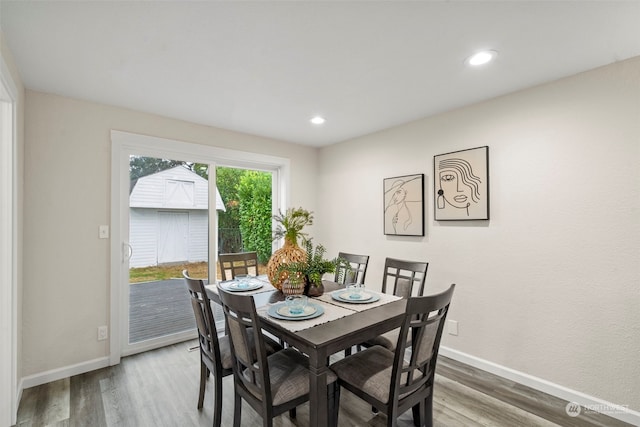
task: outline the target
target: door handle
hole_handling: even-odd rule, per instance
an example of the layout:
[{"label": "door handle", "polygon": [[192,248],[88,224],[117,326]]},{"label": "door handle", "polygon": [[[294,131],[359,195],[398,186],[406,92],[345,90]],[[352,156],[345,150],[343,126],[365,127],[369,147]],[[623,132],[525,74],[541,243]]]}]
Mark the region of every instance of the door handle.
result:
[{"label": "door handle", "polygon": [[133,250],[131,245],[127,242],[123,242],[123,262],[126,262],[130,260],[132,256]]}]

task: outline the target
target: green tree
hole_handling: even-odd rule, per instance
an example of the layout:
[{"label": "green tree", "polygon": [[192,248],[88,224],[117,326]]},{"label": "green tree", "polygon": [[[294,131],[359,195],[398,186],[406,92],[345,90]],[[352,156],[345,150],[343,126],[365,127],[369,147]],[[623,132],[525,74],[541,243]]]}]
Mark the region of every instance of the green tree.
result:
[{"label": "green tree", "polygon": [[226,167],[216,167],[216,184],[219,192],[225,205],[226,212],[219,212],[219,228],[240,229],[240,221],[238,188],[241,178],[246,170]]},{"label": "green tree", "polygon": [[209,175],[208,172],[209,166],[208,164],[196,163],[185,163],[186,166],[195,173],[201,177],[207,180],[209,179]]},{"label": "green tree", "polygon": [[135,181],[139,178],[142,177],[181,165],[185,164],[185,162],[172,160],[141,156],[130,156],[130,177],[131,181]]},{"label": "green tree", "polygon": [[243,250],[243,244],[240,229],[240,221],[238,187],[241,176],[246,172],[242,169],[223,167],[216,167],[216,185],[223,201],[225,205],[225,211],[218,212],[219,251],[224,252],[239,252]]},{"label": "green tree", "polygon": [[247,170],[242,176],[238,188],[240,223],[240,227],[242,234],[244,249],[248,251],[257,251],[259,262],[266,263],[271,255],[272,245],[272,221],[272,202],[271,194],[272,186],[270,173],[251,170]]},{"label": "green tree", "polygon": [[179,166],[185,164],[185,162],[158,158],[132,155],[130,158],[130,192],[133,190],[139,178]]}]

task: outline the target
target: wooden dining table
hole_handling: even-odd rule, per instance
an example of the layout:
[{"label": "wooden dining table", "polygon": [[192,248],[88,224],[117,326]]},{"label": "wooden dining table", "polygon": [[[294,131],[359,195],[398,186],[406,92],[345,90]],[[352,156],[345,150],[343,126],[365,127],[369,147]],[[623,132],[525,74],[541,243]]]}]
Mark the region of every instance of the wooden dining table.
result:
[{"label": "wooden dining table", "polygon": [[[352,347],[396,328],[402,324],[407,300],[399,299],[369,308],[362,306],[358,307],[358,311],[349,311],[342,317],[330,320],[302,330],[293,330],[286,324],[295,325],[295,321],[279,321],[265,314],[260,316],[262,329],[279,338],[308,356],[309,360],[309,373],[310,391],[309,398],[311,427],[324,427],[330,425],[331,418],[328,412],[327,387],[327,374],[329,370],[329,357],[333,354]],[[286,295],[269,284],[264,291],[251,293],[258,311],[284,300]],[[220,303],[216,284],[206,285],[209,298],[215,302]],[[341,285],[328,281],[323,281],[326,293],[340,289]],[[322,302],[316,298],[309,299],[319,305],[330,304],[330,298],[324,298]]]}]

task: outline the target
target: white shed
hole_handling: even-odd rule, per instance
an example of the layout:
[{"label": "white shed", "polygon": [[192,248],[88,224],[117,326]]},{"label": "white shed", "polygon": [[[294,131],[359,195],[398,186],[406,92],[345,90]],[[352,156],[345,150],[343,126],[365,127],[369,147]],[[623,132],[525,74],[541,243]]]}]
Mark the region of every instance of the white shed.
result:
[{"label": "white shed", "polygon": [[[208,261],[208,181],[185,167],[178,166],[167,170],[139,178],[130,194],[130,244],[133,249],[129,267],[143,267],[175,263]],[[216,188],[216,210],[225,210],[224,204]]]}]

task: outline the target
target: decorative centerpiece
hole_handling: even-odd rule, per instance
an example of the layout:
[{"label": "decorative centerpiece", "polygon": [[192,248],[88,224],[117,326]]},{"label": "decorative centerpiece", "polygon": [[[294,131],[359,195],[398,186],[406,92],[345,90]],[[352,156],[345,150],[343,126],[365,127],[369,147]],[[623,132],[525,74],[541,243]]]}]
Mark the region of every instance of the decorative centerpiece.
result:
[{"label": "decorative centerpiece", "polygon": [[273,286],[281,290],[283,282],[288,281],[289,284],[299,286],[300,283],[304,284],[304,277],[291,277],[288,271],[278,269],[283,264],[301,262],[305,261],[307,253],[298,244],[298,238],[306,238],[307,234],[302,232],[305,226],[313,224],[313,213],[301,208],[289,208],[284,214],[280,211],[279,215],[274,215],[273,219],[278,223],[273,235],[274,240],[284,238],[284,246],[273,253],[267,264],[267,274],[270,281]]},{"label": "decorative centerpiece", "polygon": [[304,293],[311,297],[323,295],[324,289],[322,282],[323,275],[327,273],[333,273],[339,268],[340,274],[351,269],[349,262],[342,258],[337,257],[331,260],[324,259],[326,250],[322,245],[318,245],[314,248],[311,239],[304,239],[303,244],[306,254],[304,261],[284,263],[279,266],[277,271],[281,273],[286,273],[288,277],[288,281],[283,284],[282,291],[287,294],[300,293]]}]

